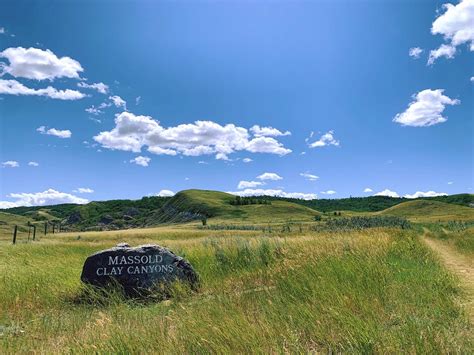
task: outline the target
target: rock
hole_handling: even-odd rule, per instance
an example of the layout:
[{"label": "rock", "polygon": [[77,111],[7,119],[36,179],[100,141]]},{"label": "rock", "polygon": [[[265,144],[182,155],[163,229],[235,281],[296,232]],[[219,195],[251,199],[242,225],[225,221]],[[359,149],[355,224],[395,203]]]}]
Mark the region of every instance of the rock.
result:
[{"label": "rock", "polygon": [[125,243],[120,243],[116,247],[98,252],[88,257],[84,264],[81,279],[84,283],[101,288],[108,288],[118,284],[123,287],[126,295],[141,296],[156,292],[166,297],[170,285],[177,280],[187,283],[195,291],[198,286],[198,276],[189,262],[173,253],[169,250],[157,245],[143,245],[136,247],[131,247]]}]

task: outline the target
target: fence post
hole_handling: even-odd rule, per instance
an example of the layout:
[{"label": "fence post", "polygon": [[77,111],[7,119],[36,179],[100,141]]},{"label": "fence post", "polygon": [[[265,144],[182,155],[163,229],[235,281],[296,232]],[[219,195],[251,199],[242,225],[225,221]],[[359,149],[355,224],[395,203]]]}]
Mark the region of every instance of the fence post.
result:
[{"label": "fence post", "polygon": [[52,226],[52,234],[56,233],[55,232],[55,224],[53,221]]},{"label": "fence post", "polygon": [[44,227],[44,235],[48,234],[47,233],[47,226],[48,226],[47,222],[45,222]]},{"label": "fence post", "polygon": [[35,241],[36,235],[36,225],[33,225],[33,241]]},{"label": "fence post", "polygon": [[28,236],[27,240],[29,243],[31,232],[31,226],[29,221],[28,224]]},{"label": "fence post", "polygon": [[13,237],[13,244],[16,244],[17,232],[17,225],[14,226]]}]

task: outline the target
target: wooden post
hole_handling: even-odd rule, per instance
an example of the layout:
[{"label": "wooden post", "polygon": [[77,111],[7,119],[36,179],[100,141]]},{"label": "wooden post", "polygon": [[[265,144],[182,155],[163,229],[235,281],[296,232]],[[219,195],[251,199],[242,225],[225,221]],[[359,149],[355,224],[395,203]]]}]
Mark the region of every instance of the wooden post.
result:
[{"label": "wooden post", "polygon": [[52,234],[56,233],[55,232],[55,224],[53,221],[52,226]]},{"label": "wooden post", "polygon": [[28,236],[27,240],[29,243],[31,232],[31,226],[29,221],[28,224]]},{"label": "wooden post", "polygon": [[36,225],[33,225],[33,241],[35,241],[36,235]]},{"label": "wooden post", "polygon": [[13,244],[16,244],[17,232],[17,225],[14,226],[13,237]]},{"label": "wooden post", "polygon": [[47,233],[47,226],[48,226],[47,222],[45,222],[44,227],[44,235],[48,234]]}]

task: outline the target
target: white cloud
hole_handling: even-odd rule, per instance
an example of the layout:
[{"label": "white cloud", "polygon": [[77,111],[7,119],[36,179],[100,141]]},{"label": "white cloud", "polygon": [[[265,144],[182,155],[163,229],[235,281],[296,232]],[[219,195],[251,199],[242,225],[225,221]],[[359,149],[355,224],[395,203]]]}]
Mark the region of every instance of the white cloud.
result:
[{"label": "white cloud", "polygon": [[10,201],[0,201],[0,208],[8,208],[22,206],[40,206],[67,203],[84,204],[90,202],[86,199],[82,198],[67,193],[61,192],[53,189],[49,189],[43,192],[31,193],[12,193],[6,196],[16,200],[12,202]]},{"label": "white cloud", "polygon": [[141,96],[137,96],[139,97],[136,97],[135,102],[136,105],[139,105],[141,101]]},{"label": "white cloud", "polygon": [[254,196],[274,196],[288,198],[292,198],[308,200],[317,199],[317,195],[313,193],[308,193],[294,192],[288,193],[282,190],[278,189],[277,190],[271,189],[245,189],[245,190],[233,192],[227,192],[234,195],[245,197]]},{"label": "white cloud", "polygon": [[453,57],[455,52],[455,48],[463,44],[469,45],[470,50],[474,52],[474,0],[464,0],[455,5],[448,3],[443,5],[443,7],[446,11],[437,18],[432,24],[431,33],[434,35],[442,35],[449,45],[442,44],[437,50],[430,52],[429,64],[433,63],[435,59],[441,56],[445,56],[449,58]]},{"label": "white cloud", "polygon": [[80,187],[74,190],[73,191],[73,192],[82,194],[87,193],[93,193],[94,191],[94,190],[90,188],[86,188]]},{"label": "white cloud", "polygon": [[250,128],[250,130],[254,135],[256,137],[265,137],[274,136],[272,137],[280,136],[284,136],[291,135],[291,132],[287,131],[286,132],[282,132],[279,130],[275,128],[271,127],[261,127],[258,125],[254,125],[254,126]]},{"label": "white cloud", "polygon": [[156,196],[163,197],[170,197],[175,195],[175,193],[173,191],[164,189],[162,190],[158,193],[157,192]]},{"label": "white cloud", "polygon": [[397,193],[388,189],[383,190],[373,195],[376,196],[381,196],[396,197],[400,197]]},{"label": "white cloud", "polygon": [[419,59],[421,54],[423,51],[424,50],[418,47],[414,47],[409,49],[409,56],[414,58],[415,59]]},{"label": "white cloud", "polygon": [[38,165],[40,164],[34,161],[30,161],[28,164],[28,166],[36,167],[40,166]]},{"label": "white cloud", "polygon": [[447,196],[447,193],[441,193],[433,191],[421,192],[423,191],[418,191],[413,194],[408,194],[404,195],[405,198],[414,199],[414,198],[427,197],[446,196]]},{"label": "white cloud", "polygon": [[0,79],[0,94],[18,95],[37,96],[43,96],[48,97],[53,99],[66,100],[77,100],[86,97],[86,95],[78,91],[69,89],[63,90],[59,90],[53,87],[49,86],[45,88],[37,89],[30,88],[15,80],[6,80]]},{"label": "white cloud", "polygon": [[332,130],[320,136],[320,139],[310,144],[309,147],[314,148],[328,146],[330,145],[339,146],[340,143],[334,137],[334,131]]},{"label": "white cloud", "polygon": [[244,181],[240,181],[237,188],[240,190],[242,189],[251,188],[255,188],[255,187],[263,185],[263,182],[253,181],[248,181],[242,180]]},{"label": "white cloud", "polygon": [[430,90],[432,89],[426,89],[413,96],[413,100],[409,105],[406,111],[403,112],[396,115],[393,121],[401,124],[405,126],[424,127],[446,122],[447,120],[442,114],[446,105],[455,105],[460,103],[460,101],[456,99],[452,99],[447,96],[443,95],[444,90],[442,89]]},{"label": "white cloud", "polygon": [[435,60],[441,57],[445,57],[449,59],[452,59],[456,53],[456,47],[450,45],[442,44],[438,49],[432,50],[430,51],[428,61],[428,65],[430,65],[434,64]]},{"label": "white cloud", "polygon": [[115,95],[113,96],[109,96],[109,98],[113,103],[115,106],[120,108],[121,106],[125,111],[126,109],[126,101],[121,98],[120,96]]},{"label": "white cloud", "polygon": [[14,48],[12,47],[0,52],[0,57],[8,59],[9,65],[5,63],[0,64],[0,75],[9,74],[15,77],[20,77],[29,79],[42,80],[46,79],[51,80],[64,77],[78,79],[79,73],[84,71],[79,62],[69,57],[64,57],[58,58],[50,49],[44,50],[36,48],[27,48],[20,47]]},{"label": "white cloud", "polygon": [[4,27],[0,27],[0,34],[5,34],[6,32],[5,28]]},{"label": "white cloud", "polygon": [[314,174],[304,173],[300,173],[300,177],[301,176],[310,181],[315,181],[320,178],[318,177],[320,176],[312,175]]},{"label": "white cloud", "polygon": [[333,190],[328,190],[326,191],[321,191],[322,194],[331,195],[336,194],[337,192]]},{"label": "white cloud", "polygon": [[269,137],[258,137],[253,139],[246,145],[245,149],[250,152],[255,153],[265,153],[276,154],[282,156],[288,154],[292,152],[292,150],[286,148],[279,142],[273,138]]},{"label": "white cloud", "polygon": [[78,87],[92,89],[97,91],[102,94],[107,94],[109,90],[109,86],[101,82],[98,83],[88,84],[84,82],[80,82],[76,85],[78,85]]},{"label": "white cloud", "polygon": [[101,144],[104,148],[136,152],[140,152],[143,147],[147,146],[150,153],[158,154],[196,156],[215,154],[217,159],[228,159],[227,155],[237,151],[247,150],[251,152],[270,153],[283,155],[292,151],[283,147],[281,143],[272,138],[266,137],[255,138],[250,141],[247,129],[230,124],[223,126],[211,121],[199,121],[189,124],[184,124],[167,128],[162,127],[159,122],[148,116],[138,116],[126,111],[116,115],[114,128],[110,131],[104,131],[95,136],[94,140]]},{"label": "white cloud", "polygon": [[266,172],[256,177],[261,180],[270,180],[275,181],[284,179],[282,177],[275,173],[270,173]]},{"label": "white cloud", "polygon": [[48,129],[47,130],[45,126],[41,126],[37,128],[37,131],[42,134],[55,136],[61,138],[69,138],[72,136],[72,132],[69,130],[59,130],[55,128]]},{"label": "white cloud", "polygon": [[251,158],[244,158],[242,161],[245,163],[249,163],[253,161]]},{"label": "white cloud", "polygon": [[473,82],[474,82],[474,76],[472,76],[471,78],[470,76],[470,81]]},{"label": "white cloud", "polygon": [[3,168],[7,168],[5,167],[12,168],[16,168],[20,166],[20,164],[16,161],[4,161],[6,162],[2,162],[2,164],[1,164]]},{"label": "white cloud", "polygon": [[104,112],[94,106],[93,104],[91,107],[85,109],[86,112],[90,114],[97,115],[101,114]]},{"label": "white cloud", "polygon": [[451,185],[454,183],[451,181],[450,181],[446,184]]},{"label": "white cloud", "polygon": [[369,193],[374,191],[372,189],[367,187],[368,188],[365,188],[363,192],[365,193]]},{"label": "white cloud", "polygon": [[151,160],[152,159],[148,157],[138,156],[131,160],[130,159],[130,163],[133,163],[144,167],[148,167],[149,163]]}]

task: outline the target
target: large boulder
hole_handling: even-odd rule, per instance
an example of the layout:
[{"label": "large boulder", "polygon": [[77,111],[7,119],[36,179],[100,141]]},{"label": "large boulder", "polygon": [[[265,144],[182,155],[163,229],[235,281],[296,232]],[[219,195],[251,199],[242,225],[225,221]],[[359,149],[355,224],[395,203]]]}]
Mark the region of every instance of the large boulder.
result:
[{"label": "large boulder", "polygon": [[167,249],[157,245],[143,245],[131,248],[128,244],[122,243],[110,249],[100,251],[88,257],[84,264],[81,279],[84,283],[103,288],[113,287],[118,284],[122,287],[127,295],[144,295],[157,292],[166,297],[170,285],[177,280],[188,284],[194,291],[198,286],[198,276],[189,262]]}]

